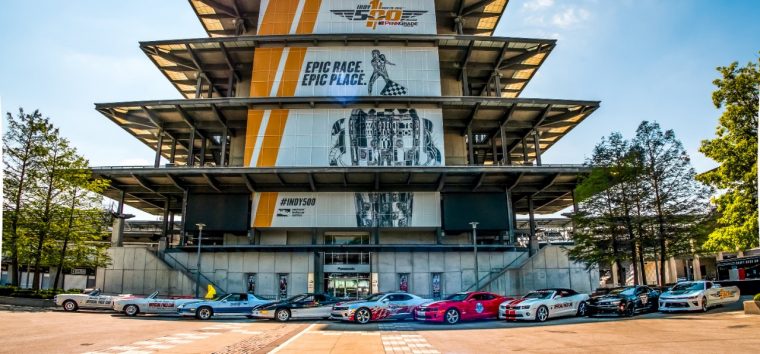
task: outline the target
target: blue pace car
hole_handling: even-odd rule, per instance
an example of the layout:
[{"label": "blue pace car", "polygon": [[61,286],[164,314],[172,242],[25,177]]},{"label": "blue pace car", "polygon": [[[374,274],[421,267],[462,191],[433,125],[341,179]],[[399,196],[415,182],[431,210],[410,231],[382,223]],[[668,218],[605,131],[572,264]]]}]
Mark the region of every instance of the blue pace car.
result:
[{"label": "blue pace car", "polygon": [[177,311],[180,316],[189,317],[195,316],[197,319],[206,320],[215,317],[241,316],[250,317],[253,307],[255,307],[273,302],[271,300],[267,300],[257,297],[256,295],[243,293],[231,293],[219,297],[213,300],[208,300],[189,303],[178,306]]}]

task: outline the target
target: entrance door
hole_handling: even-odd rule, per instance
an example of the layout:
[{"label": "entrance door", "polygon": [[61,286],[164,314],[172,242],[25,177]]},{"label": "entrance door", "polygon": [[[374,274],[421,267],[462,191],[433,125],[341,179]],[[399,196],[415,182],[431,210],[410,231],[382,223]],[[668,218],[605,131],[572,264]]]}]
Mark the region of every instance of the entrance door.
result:
[{"label": "entrance door", "polygon": [[326,287],[325,289],[326,293],[334,297],[344,299],[355,299],[364,298],[369,295],[370,290],[369,273],[326,273],[325,281]]}]

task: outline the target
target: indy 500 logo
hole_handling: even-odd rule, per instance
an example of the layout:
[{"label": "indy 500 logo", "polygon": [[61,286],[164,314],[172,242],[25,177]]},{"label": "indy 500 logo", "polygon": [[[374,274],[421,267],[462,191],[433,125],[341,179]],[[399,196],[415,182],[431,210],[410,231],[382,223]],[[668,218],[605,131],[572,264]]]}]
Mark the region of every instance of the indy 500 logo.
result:
[{"label": "indy 500 logo", "polygon": [[379,0],[371,0],[368,5],[358,5],[356,9],[344,10],[330,10],[334,14],[343,17],[351,21],[366,21],[366,26],[376,30],[378,25],[383,26],[391,26],[414,27],[418,25],[418,17],[428,12],[424,10],[406,10],[402,7],[389,7],[383,6],[383,2]]}]

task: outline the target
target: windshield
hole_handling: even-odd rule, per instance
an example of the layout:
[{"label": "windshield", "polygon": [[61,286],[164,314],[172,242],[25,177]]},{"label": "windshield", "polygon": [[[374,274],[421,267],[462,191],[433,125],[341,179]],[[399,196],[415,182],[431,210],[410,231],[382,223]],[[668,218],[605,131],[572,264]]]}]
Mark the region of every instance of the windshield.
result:
[{"label": "windshield", "polygon": [[149,298],[147,299],[153,299],[157,297],[159,293],[159,291],[155,291],[147,297]]},{"label": "windshield", "polygon": [[680,283],[675,285],[671,290],[672,291],[684,291],[703,290],[704,288],[704,283],[698,282],[689,282],[685,283]]},{"label": "windshield", "polygon": [[616,288],[611,290],[608,294],[613,295],[634,295],[635,288],[633,287],[624,287],[620,288]]},{"label": "windshield", "polygon": [[285,300],[288,302],[296,302],[300,301],[307,296],[302,294],[300,295],[293,296]]},{"label": "windshield", "polygon": [[552,291],[536,291],[529,293],[522,298],[526,299],[547,299],[551,297],[553,293]]},{"label": "windshield", "polygon": [[459,293],[457,294],[452,294],[445,298],[446,300],[455,301],[463,301],[466,299],[467,295],[466,293]]},{"label": "windshield", "polygon": [[365,301],[370,302],[376,302],[380,300],[385,294],[381,294],[376,294],[372,295],[365,299]]}]

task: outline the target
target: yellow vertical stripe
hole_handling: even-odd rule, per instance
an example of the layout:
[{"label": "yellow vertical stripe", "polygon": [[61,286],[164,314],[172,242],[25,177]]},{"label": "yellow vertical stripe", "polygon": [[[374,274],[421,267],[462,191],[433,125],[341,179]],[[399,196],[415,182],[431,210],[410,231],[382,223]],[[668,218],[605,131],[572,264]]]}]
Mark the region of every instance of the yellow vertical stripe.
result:
[{"label": "yellow vertical stripe", "polygon": [[255,227],[271,227],[272,221],[275,213],[276,203],[278,196],[278,192],[263,192],[259,194],[259,201],[254,220],[253,225]]},{"label": "yellow vertical stripe", "polygon": [[261,18],[258,33],[260,35],[269,35],[288,34],[292,25],[299,4],[299,0],[270,0],[268,4],[265,12]]},{"label": "yellow vertical stripe", "polygon": [[296,32],[298,34],[312,34],[316,21],[317,17],[321,4],[321,0],[305,0],[306,2],[303,8],[301,18],[298,25]]},{"label": "yellow vertical stripe", "polygon": [[247,120],[246,137],[244,150],[244,166],[247,167],[251,166],[251,159],[257,142],[258,134],[264,115],[264,110],[252,109],[248,109]]}]

